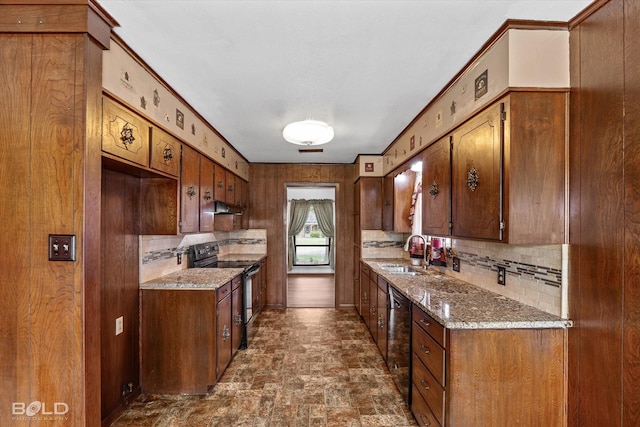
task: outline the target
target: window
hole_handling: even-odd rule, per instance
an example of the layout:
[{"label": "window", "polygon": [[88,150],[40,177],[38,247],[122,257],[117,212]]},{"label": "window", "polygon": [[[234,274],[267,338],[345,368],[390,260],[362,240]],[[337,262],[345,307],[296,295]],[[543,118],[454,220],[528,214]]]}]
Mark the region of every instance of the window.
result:
[{"label": "window", "polygon": [[325,236],[319,228],[313,206],[310,207],[304,227],[298,235],[294,236],[294,243],[295,251],[293,261],[293,265],[297,266],[322,265],[329,265],[330,243],[331,239]]}]

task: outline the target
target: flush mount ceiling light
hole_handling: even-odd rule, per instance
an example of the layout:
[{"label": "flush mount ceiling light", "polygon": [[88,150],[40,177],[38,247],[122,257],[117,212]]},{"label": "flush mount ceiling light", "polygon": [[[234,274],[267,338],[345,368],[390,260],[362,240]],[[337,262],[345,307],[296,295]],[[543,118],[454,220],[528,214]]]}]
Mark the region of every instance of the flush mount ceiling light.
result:
[{"label": "flush mount ceiling light", "polygon": [[290,123],[283,130],[283,136],[286,141],[294,144],[311,146],[312,145],[319,145],[327,143],[332,140],[334,136],[334,129],[326,123],[321,121],[311,120],[307,120]]}]

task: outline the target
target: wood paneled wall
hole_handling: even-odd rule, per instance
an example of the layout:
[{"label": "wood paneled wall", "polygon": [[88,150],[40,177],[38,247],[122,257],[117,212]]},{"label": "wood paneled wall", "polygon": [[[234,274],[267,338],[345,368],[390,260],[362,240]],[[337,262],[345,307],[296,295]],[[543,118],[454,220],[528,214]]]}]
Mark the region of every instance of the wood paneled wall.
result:
[{"label": "wood paneled wall", "polygon": [[267,306],[274,308],[286,308],[286,288],[287,272],[286,249],[286,183],[321,184],[336,183],[336,263],[335,267],[336,307],[350,307],[354,305],[353,272],[353,171],[354,165],[302,164],[251,164],[250,169],[249,201],[250,207],[250,228],[267,229],[268,272],[267,283]]},{"label": "wood paneled wall", "polygon": [[[0,425],[28,425],[31,421],[12,421],[13,403],[43,402],[48,412],[53,411],[56,401],[68,405],[69,411],[56,421],[46,421],[46,425],[100,425],[100,336],[99,331],[100,237],[100,104],[102,77],[102,46],[97,43],[109,34],[109,26],[96,15],[88,4],[61,5],[57,2],[43,1],[47,5],[16,6],[18,1],[2,1],[0,7],[0,44],[0,213],[5,247],[0,258]],[[48,262],[48,234],[75,234],[77,238],[77,257],[75,262]],[[96,37],[91,37],[87,25],[98,27]],[[16,25],[12,16],[34,24]]]},{"label": "wood paneled wall", "polygon": [[[139,332],[139,242],[138,238],[140,225],[140,178],[104,169],[102,173],[101,254],[101,289],[100,300],[101,326],[100,330],[101,342],[101,416],[103,420],[123,406],[129,396],[128,389],[123,397],[123,387],[132,382],[135,391],[140,387]],[[115,319],[123,316],[123,333],[115,336]]]},{"label": "wood paneled wall", "polygon": [[569,332],[569,426],[640,426],[640,285],[640,51],[637,44],[640,33],[640,4],[635,0],[600,1],[584,16],[577,18],[571,29],[571,69],[570,202],[570,254],[569,316],[576,324]]}]

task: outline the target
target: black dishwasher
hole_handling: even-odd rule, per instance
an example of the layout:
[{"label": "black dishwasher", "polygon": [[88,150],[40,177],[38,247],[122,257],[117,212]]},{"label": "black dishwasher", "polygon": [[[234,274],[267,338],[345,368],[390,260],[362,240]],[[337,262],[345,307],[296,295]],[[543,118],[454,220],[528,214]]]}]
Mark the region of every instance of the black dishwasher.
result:
[{"label": "black dishwasher", "polygon": [[388,368],[398,389],[406,403],[409,404],[409,397],[410,379],[409,372],[410,356],[411,310],[410,301],[396,289],[389,285],[388,292],[389,297],[388,312],[388,355],[387,362]]}]

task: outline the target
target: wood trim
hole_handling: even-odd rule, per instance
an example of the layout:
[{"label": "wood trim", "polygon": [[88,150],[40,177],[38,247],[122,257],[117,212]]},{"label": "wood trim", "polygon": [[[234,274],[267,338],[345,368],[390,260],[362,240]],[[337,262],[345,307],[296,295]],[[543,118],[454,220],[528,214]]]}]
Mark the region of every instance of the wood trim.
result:
[{"label": "wood trim", "polygon": [[596,12],[607,3],[611,0],[595,0],[573,18],[569,22],[569,29],[572,30],[579,25],[585,20]]},{"label": "wood trim", "polygon": [[87,33],[99,43],[105,49],[109,49],[111,28],[118,24],[102,9],[85,1],[69,1],[63,4],[54,1],[48,2],[42,0],[28,4],[23,1],[11,3],[6,0],[0,5],[0,32],[15,33]]}]

